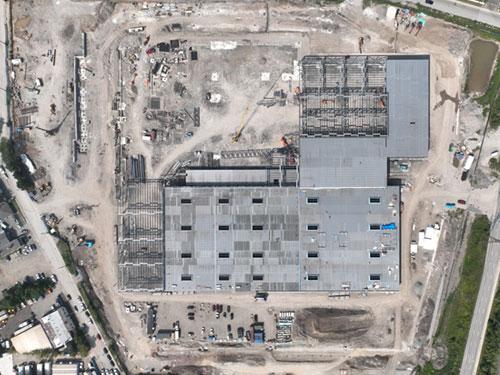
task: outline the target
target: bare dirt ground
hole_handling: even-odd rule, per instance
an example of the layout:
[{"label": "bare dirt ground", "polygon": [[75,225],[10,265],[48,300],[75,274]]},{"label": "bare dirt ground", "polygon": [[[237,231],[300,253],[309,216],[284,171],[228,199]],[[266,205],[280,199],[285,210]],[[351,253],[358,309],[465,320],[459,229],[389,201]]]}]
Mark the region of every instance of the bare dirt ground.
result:
[{"label": "bare dirt ground", "polygon": [[[15,55],[26,60],[15,72],[26,106],[35,101],[40,111],[32,117],[38,126],[49,130],[58,126],[74,104],[67,90],[73,74],[73,56],[81,51],[81,31],[88,32],[88,57],[84,60],[91,71],[87,80],[90,126],[90,147],[87,155],[79,155],[77,164],[72,164],[73,113],[61,126],[56,135],[50,136],[38,129],[24,130],[29,139],[28,150],[35,163],[47,169],[53,190],[40,205],[41,210],[63,217],[61,226],[68,228],[74,223],[97,240],[95,250],[77,255],[87,268],[115,331],[120,332],[119,347],[127,350],[127,364],[133,372],[159,370],[167,366],[182,373],[200,370],[210,373],[295,373],[328,374],[349,368],[351,373],[391,373],[415,362],[418,321],[421,309],[428,325],[431,299],[435,302],[440,280],[429,280],[429,275],[443,271],[432,264],[432,254],[419,255],[417,267],[412,267],[407,246],[420,229],[444,216],[443,203],[465,198],[469,211],[492,213],[498,185],[488,178],[482,179],[478,190],[460,179],[460,169],[453,167],[448,144],[468,140],[475,148],[474,134],[485,126],[481,110],[467,101],[457,103],[447,97],[462,99],[464,59],[471,36],[469,32],[430,18],[425,29],[416,37],[403,31],[395,32],[383,6],[362,10],[361,1],[348,1],[339,6],[319,6],[277,2],[205,3],[192,5],[192,16],[185,12],[190,5],[181,5],[169,15],[159,16],[152,10],[145,11],[129,3],[114,5],[110,2],[33,0],[13,3]],[[364,53],[429,53],[431,57],[431,146],[428,161],[413,163],[408,179],[413,188],[403,193],[405,208],[402,218],[402,281],[400,294],[352,296],[350,300],[334,300],[323,294],[273,294],[266,305],[253,307],[253,295],[160,295],[122,294],[117,291],[116,274],[114,172],[115,161],[111,103],[118,89],[117,47],[138,48],[137,78],[129,65],[125,65],[123,81],[127,118],[121,136],[129,137],[128,152],[145,154],[148,177],[157,177],[165,173],[176,160],[197,150],[218,151],[232,149],[275,147],[281,135],[297,130],[298,106],[290,99],[284,107],[255,107],[268,90],[282,89],[291,96],[293,88],[278,79],[282,71],[292,73],[293,61],[307,54],[357,53],[359,36],[365,37]],[[190,346],[152,344],[139,317],[124,313],[123,301],[146,301],[165,304],[159,315],[193,302],[231,304],[245,316],[252,312],[265,316],[269,307],[275,311],[295,310],[301,329],[290,346],[267,351],[264,347],[226,348],[211,347],[205,354]],[[155,125],[146,119],[144,110],[150,93],[163,97],[169,88],[147,84],[149,62],[143,45],[146,35],[150,35],[149,45],[176,38],[188,41],[199,53],[199,61],[175,71],[189,76],[176,75],[200,107],[201,128],[173,131],[171,141],[154,145],[142,141],[142,131]],[[204,91],[217,89],[223,94],[224,108],[216,111],[200,99]],[[330,319],[329,314],[310,318],[324,309],[365,310],[354,318]],[[165,110],[194,104],[184,98],[168,97],[161,102]],[[210,41],[236,41],[240,47],[226,51],[211,51]],[[231,137],[242,121],[249,121],[238,144],[231,143]],[[499,144],[497,133],[487,137],[485,157]],[[92,209],[77,217],[71,215],[71,208],[78,204],[91,205]],[[162,32],[165,24],[182,23],[182,33]],[[146,34],[131,36],[125,29],[140,25],[147,26]],[[29,90],[37,77],[44,80],[39,95]],[[48,49],[58,50],[55,65],[47,57]],[[355,334],[356,330],[366,331],[359,340],[345,340]],[[261,81],[261,73],[270,72],[270,81]],[[440,183],[429,183],[429,176],[438,176]],[[338,331],[344,324],[350,328],[345,334]],[[214,71],[220,77],[217,82],[210,79]],[[187,130],[193,130],[191,138],[183,137]],[[479,167],[484,168],[488,162],[481,158]],[[51,103],[56,105],[55,114],[51,114]],[[187,368],[188,364],[206,367]],[[173,322],[168,316],[163,324]]]}]

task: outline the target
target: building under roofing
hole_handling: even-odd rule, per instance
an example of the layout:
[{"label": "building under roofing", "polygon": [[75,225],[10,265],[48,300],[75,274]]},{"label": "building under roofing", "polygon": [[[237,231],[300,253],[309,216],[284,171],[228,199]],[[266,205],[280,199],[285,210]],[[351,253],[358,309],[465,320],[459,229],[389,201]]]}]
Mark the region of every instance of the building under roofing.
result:
[{"label": "building under roofing", "polygon": [[177,292],[244,291],[264,290],[275,291],[399,290],[400,280],[400,187],[388,185],[388,166],[391,158],[421,158],[427,155],[429,140],[429,56],[420,55],[356,56],[305,56],[301,63],[299,162],[297,166],[276,167],[187,168],[183,186],[162,186],[160,181],[130,182],[120,208],[119,249],[119,285],[121,290],[140,290]]},{"label": "building under roofing", "polygon": [[18,353],[29,353],[37,350],[50,349],[52,348],[51,342],[50,342],[48,337],[41,324],[35,326],[11,338],[12,345]]}]

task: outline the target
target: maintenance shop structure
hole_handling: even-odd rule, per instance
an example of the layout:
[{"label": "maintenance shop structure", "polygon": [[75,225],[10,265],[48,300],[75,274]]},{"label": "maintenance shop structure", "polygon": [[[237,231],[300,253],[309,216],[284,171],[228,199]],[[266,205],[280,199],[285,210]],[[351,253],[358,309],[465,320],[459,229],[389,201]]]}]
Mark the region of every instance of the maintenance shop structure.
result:
[{"label": "maintenance shop structure", "polygon": [[296,167],[271,166],[202,168],[188,168],[183,186],[164,186],[160,181],[129,182],[126,201],[119,212],[119,286],[122,291],[163,291],[180,293],[220,291],[325,291],[398,290],[400,283],[400,185],[389,183],[388,172],[391,159],[407,159],[426,158],[429,146],[429,55],[396,55],[306,56],[301,60],[299,161]]}]

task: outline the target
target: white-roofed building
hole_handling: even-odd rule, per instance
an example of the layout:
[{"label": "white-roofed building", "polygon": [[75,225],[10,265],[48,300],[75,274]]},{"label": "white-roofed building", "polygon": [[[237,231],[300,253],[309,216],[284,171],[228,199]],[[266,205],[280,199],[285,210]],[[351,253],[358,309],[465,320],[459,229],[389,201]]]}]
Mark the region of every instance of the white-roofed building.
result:
[{"label": "white-roofed building", "polygon": [[64,307],[60,307],[46,315],[41,319],[42,324],[53,347],[56,349],[63,347],[67,343],[72,340],[71,334],[70,332],[75,329],[72,321],[67,311]]}]

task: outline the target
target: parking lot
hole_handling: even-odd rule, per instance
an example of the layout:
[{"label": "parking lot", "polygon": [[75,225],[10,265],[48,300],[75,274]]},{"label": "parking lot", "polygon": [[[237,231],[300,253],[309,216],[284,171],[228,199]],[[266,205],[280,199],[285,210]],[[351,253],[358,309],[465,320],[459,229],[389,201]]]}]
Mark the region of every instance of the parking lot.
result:
[{"label": "parking lot", "polygon": [[276,336],[275,323],[275,312],[271,309],[266,309],[264,304],[255,303],[254,308],[223,304],[209,303],[193,303],[189,304],[160,304],[157,309],[156,318],[156,329],[151,338],[156,342],[165,342],[172,341],[175,337],[176,326],[178,323],[178,331],[179,341],[239,342],[251,341],[252,324],[259,322],[264,323],[266,339],[272,338]]},{"label": "parking lot", "polygon": [[[6,321],[6,324],[0,330],[0,337],[3,339],[10,338],[14,332],[18,329],[19,324],[30,319],[39,319],[48,313],[54,304],[56,304],[57,296],[62,293],[62,289],[59,283],[56,284],[51,293],[46,294],[46,296],[41,298],[34,302],[27,302],[25,307],[17,311],[15,315],[11,315]],[[16,281],[22,281],[28,275],[24,275],[21,279]],[[50,273],[46,273],[46,277],[50,277]],[[35,277],[35,273],[28,276]]]},{"label": "parking lot", "polygon": [[50,265],[44,257],[42,252],[38,248],[26,255],[16,254],[12,256],[10,261],[5,259],[0,259],[0,289],[2,290],[10,287],[16,283],[16,282],[24,280],[25,277],[29,275],[34,276],[36,273],[43,272],[48,275],[52,274]]}]

